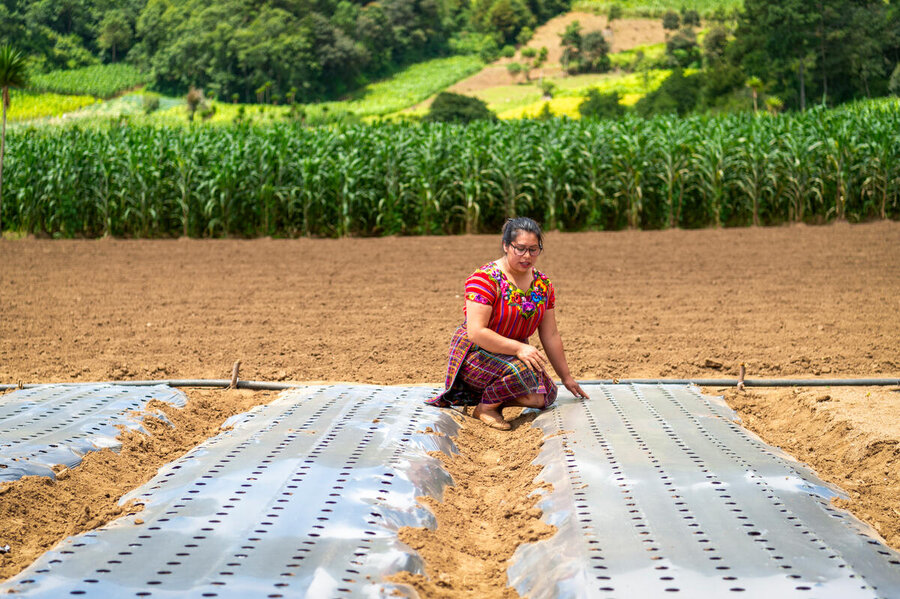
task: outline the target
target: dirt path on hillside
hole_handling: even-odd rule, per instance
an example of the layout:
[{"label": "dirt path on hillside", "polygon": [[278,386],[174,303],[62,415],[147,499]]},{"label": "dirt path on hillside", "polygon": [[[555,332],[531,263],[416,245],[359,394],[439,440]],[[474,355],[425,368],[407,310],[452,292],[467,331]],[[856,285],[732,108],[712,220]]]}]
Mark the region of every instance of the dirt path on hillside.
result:
[{"label": "dirt path on hillside", "polygon": [[[665,41],[665,32],[659,19],[647,19],[633,18],[614,20],[612,26],[608,28],[606,16],[583,12],[570,12],[554,18],[538,28],[527,46],[537,49],[548,47],[548,59],[542,74],[547,77],[559,77],[565,75],[559,63],[562,53],[560,45],[561,35],[570,23],[578,21],[584,33],[597,30],[603,31],[613,53],[626,50],[642,45],[661,43]],[[477,73],[451,86],[448,91],[469,95],[488,88],[522,83],[525,79],[521,76],[512,77],[507,70],[507,65],[511,62],[524,62],[519,51],[515,57],[508,59],[502,58],[487,66]],[[533,80],[540,75],[535,71],[532,75]],[[427,106],[430,100],[418,106]]]}]

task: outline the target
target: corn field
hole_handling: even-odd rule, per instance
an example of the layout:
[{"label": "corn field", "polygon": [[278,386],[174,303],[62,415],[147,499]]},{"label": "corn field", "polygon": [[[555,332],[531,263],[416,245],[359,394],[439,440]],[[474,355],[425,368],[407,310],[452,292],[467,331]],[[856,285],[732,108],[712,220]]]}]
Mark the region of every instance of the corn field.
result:
[{"label": "corn field", "polygon": [[9,135],[3,212],[5,228],[46,236],[323,236],[421,234],[496,231],[508,215],[531,215],[550,229],[564,230],[731,226],[900,218],[900,104],[894,100],[858,104],[834,110],[815,109],[796,115],[627,119],[618,121],[529,120],[458,125],[383,124],[304,128],[298,125],[161,127],[126,125],[100,127],[18,128]]},{"label": "corn field", "polygon": [[41,92],[49,92],[63,94],[74,94],[89,95],[101,98],[109,98],[122,91],[133,88],[147,82],[148,77],[133,67],[123,63],[98,65],[74,69],[60,70],[33,76],[30,85],[30,89]]}]

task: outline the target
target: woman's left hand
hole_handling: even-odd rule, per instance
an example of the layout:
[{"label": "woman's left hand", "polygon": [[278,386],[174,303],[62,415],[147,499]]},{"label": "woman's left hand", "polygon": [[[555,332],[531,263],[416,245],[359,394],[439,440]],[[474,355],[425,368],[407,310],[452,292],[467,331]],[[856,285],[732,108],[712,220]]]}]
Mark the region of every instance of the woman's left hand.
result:
[{"label": "woman's left hand", "polygon": [[578,399],[589,399],[589,397],[583,390],[580,385],[572,378],[562,381],[564,386]]}]

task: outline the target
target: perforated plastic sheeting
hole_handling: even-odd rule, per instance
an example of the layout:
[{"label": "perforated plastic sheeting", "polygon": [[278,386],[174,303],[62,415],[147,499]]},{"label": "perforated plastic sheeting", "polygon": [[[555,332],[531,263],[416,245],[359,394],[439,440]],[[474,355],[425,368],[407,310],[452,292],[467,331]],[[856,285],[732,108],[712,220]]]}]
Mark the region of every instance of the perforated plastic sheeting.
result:
[{"label": "perforated plastic sheeting", "polygon": [[695,386],[595,385],[586,388],[592,399],[578,402],[563,392],[556,407],[534,420],[549,436],[538,460],[544,467],[541,477],[555,487],[541,502],[545,519],[560,530],[549,540],[519,548],[508,571],[512,587],[533,599],[556,597],[781,597],[849,598],[900,597],[900,558],[853,516],[828,504],[835,493],[804,467],[766,444],[735,423],[733,413],[720,398],[703,397]]},{"label": "perforated plastic sheeting", "polygon": [[[420,494],[440,497],[450,478],[428,451],[456,452],[450,436],[459,430],[452,413],[428,408],[422,400],[436,391],[428,388],[388,388],[334,385],[286,391],[275,401],[231,420],[233,427],[162,469],[155,478],[129,496],[146,505],[143,512],[119,520],[102,529],[70,539],[7,584],[0,584],[0,593],[9,589],[29,597],[63,597],[73,595],[92,597],[315,597],[416,596],[411,588],[383,583],[383,576],[402,570],[423,572],[420,558],[396,538],[399,526],[435,526],[433,516],[415,501]],[[419,433],[430,427],[445,434]]]},{"label": "perforated plastic sheeting", "polygon": [[[51,467],[59,463],[71,467],[80,463],[83,455],[90,451],[106,448],[118,449],[122,444],[115,437],[120,434],[119,427],[141,430],[142,412],[150,400],[157,400],[183,407],[187,399],[182,392],[165,386],[135,387],[104,384],[74,384],[70,385],[50,385],[15,391],[0,398],[0,482],[16,480],[25,475],[54,476]],[[154,415],[165,420],[161,412]]]}]

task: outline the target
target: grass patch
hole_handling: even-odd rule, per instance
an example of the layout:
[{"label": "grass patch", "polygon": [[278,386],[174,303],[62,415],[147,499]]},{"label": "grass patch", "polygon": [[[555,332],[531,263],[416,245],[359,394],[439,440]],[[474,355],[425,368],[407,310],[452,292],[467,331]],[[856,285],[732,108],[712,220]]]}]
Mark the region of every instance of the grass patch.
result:
[{"label": "grass patch", "polygon": [[466,55],[431,60],[413,65],[401,71],[391,78],[369,84],[346,101],[332,102],[307,106],[312,110],[326,107],[330,111],[345,111],[361,116],[381,116],[396,112],[420,102],[455,83],[481,70],[484,64],[478,56]]},{"label": "grass patch", "polygon": [[481,90],[473,94],[487,103],[489,109],[499,114],[524,107],[540,101],[542,94],[537,82],[524,84],[492,87]]},{"label": "grass patch", "polygon": [[611,63],[613,68],[626,69],[635,63],[639,52],[643,54],[643,60],[658,64],[665,56],[666,47],[665,43],[641,45],[630,49],[610,54]]},{"label": "grass patch", "polygon": [[572,118],[580,118],[578,107],[584,99],[582,97],[572,96],[567,97],[556,97],[549,100],[542,100],[523,107],[509,110],[499,114],[499,118],[504,119],[510,119],[533,118],[538,117],[544,110],[545,104],[553,116],[559,117],[564,116]]}]

